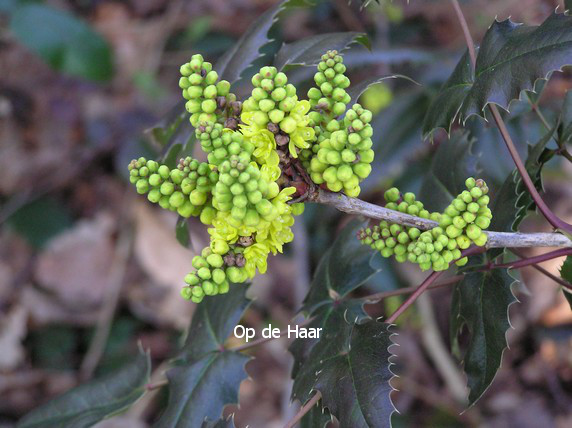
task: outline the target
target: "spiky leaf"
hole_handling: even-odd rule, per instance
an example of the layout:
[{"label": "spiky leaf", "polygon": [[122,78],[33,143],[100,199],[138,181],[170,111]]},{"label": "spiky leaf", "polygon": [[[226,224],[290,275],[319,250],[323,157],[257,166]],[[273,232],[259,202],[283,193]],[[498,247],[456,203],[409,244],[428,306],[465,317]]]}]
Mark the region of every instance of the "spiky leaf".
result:
[{"label": "spiky leaf", "polygon": [[[462,281],[456,285],[454,290],[456,303],[453,307],[451,321],[454,340],[465,324],[469,329],[470,338],[463,360],[463,366],[468,379],[469,395],[469,401],[472,405],[477,401],[491,384],[501,364],[503,351],[507,346],[506,333],[510,326],[509,316],[508,312],[510,305],[516,301],[511,289],[514,280],[508,273],[506,269],[495,269],[488,271],[481,271],[466,273]],[[485,255],[470,257],[468,268],[475,267],[484,263],[486,259]]]},{"label": "spiky leaf", "polygon": [[323,54],[329,50],[336,50],[340,52],[344,51],[347,47],[353,43],[359,43],[370,49],[370,43],[366,34],[357,32],[339,32],[335,33],[325,33],[312,36],[287,44],[283,44],[276,56],[274,61],[274,65],[279,71],[288,66],[314,66],[319,63]]},{"label": "spiky leaf", "polygon": [[248,287],[243,284],[231,284],[229,292],[225,294],[205,298],[195,311],[185,344],[181,350],[180,357],[188,361],[194,361],[203,357],[209,353],[221,350],[226,340],[229,336],[251,302],[245,295]]},{"label": "spiky leaf", "polygon": [[368,223],[355,220],[348,224],[336,239],[333,245],[323,256],[310,286],[310,290],[304,301],[303,310],[312,312],[321,305],[332,302],[332,294],[336,294],[342,298],[361,285],[374,274],[380,270],[372,266],[371,261],[380,254],[361,244],[356,237],[357,231]]},{"label": "spiky leaf", "polygon": [[[562,279],[572,285],[572,256],[568,255],[566,258],[560,270],[560,274]],[[570,305],[572,310],[572,292],[570,288],[563,288],[563,292],[565,297]]]},{"label": "spiky leaf", "polygon": [[169,383],[169,399],[167,407],[156,425],[157,428],[172,428],[186,426],[191,427],[200,426],[206,418],[215,420],[221,417],[223,408],[226,404],[238,402],[238,391],[240,384],[247,376],[244,367],[250,357],[236,352],[228,351],[213,352],[189,365],[178,366],[168,371],[167,376]]},{"label": "spiky leaf", "polygon": [[[500,189],[494,196],[491,208],[493,217],[491,221],[490,230],[507,232],[516,231],[519,225],[530,212],[536,208],[533,200],[526,188],[518,171],[515,170],[508,175]],[[537,190],[541,191],[543,187],[541,174],[545,163],[553,157],[554,151],[545,148],[554,134],[556,126],[546,134],[534,145],[528,146],[528,156],[525,162],[525,166]],[[502,249],[492,249],[489,254],[493,258],[502,253]]]},{"label": "spiky leaf", "polygon": [[341,319],[341,311],[337,309],[322,308],[317,316],[322,318],[323,330],[321,337],[310,350],[304,362],[295,373],[293,396],[304,402],[312,396],[315,390],[321,392],[323,406],[340,421],[341,426],[364,427],[389,427],[391,414],[395,411],[390,398],[392,389],[389,383],[393,376],[389,368],[391,354],[388,349],[392,344],[388,325],[374,321],[357,324],[347,318]]},{"label": "spiky leaf", "polygon": [[572,17],[563,14],[553,13],[540,26],[528,26],[507,20],[494,22],[485,35],[479,49],[474,74],[470,69],[470,65],[467,54],[463,57],[451,77],[444,85],[427,114],[422,133],[427,136],[440,127],[449,131],[452,124],[456,119],[464,120],[474,114],[484,117],[484,108],[490,103],[495,103],[507,110],[512,100],[518,99],[523,90],[534,91],[536,81],[549,77],[551,73],[572,63]]},{"label": "spiky leaf", "polygon": [[468,177],[476,175],[476,157],[471,155],[471,148],[473,144],[473,140],[469,138],[468,134],[457,132],[452,135],[450,139],[441,143],[438,149],[432,159],[431,167],[427,173],[420,190],[419,198],[424,204],[427,210],[432,211],[441,211],[460,193],[465,189],[465,182]]},{"label": "spiky leaf", "polygon": [[240,39],[236,42],[234,46],[223,55],[216,64],[214,68],[222,78],[232,83],[239,79],[243,71],[247,69],[250,65],[254,61],[261,56],[260,49],[270,42],[268,36],[268,32],[275,22],[279,13],[289,7],[301,6],[306,2],[297,0],[283,0],[268,10],[252,23]]},{"label": "spiky leaf", "polygon": [[149,354],[141,350],[134,360],[117,371],[101,378],[90,381],[79,386],[35,409],[18,422],[18,428],[36,428],[69,427],[79,428],[92,426],[101,421],[125,410],[142,396],[145,392],[145,386],[149,380],[151,365]]},{"label": "spiky leaf", "polygon": [[350,106],[357,102],[359,98],[369,87],[388,79],[398,79],[400,78],[408,80],[413,83],[419,85],[416,81],[404,75],[397,74],[395,75],[391,75],[380,77],[374,77],[366,79],[357,84],[353,85],[347,89],[347,93],[351,96]]},{"label": "spiky leaf", "polygon": [[224,344],[251,301],[245,297],[247,287],[241,284],[231,284],[229,292],[221,295],[206,297],[195,311],[186,342],[177,360],[178,365],[167,372],[169,383],[169,400],[166,408],[157,424],[158,428],[167,428],[183,426],[199,426],[207,419],[215,422],[220,418],[225,405],[237,402],[240,383],[247,376],[244,367],[251,357],[243,354],[225,349]]}]

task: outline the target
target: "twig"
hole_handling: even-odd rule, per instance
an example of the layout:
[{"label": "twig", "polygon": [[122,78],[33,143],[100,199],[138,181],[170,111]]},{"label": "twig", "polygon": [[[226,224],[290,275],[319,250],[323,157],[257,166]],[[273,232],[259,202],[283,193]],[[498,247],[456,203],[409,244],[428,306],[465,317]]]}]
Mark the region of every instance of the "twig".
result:
[{"label": "twig", "polygon": [[[440,272],[433,271],[420,285],[398,308],[386,321],[386,323],[391,324],[416,301],[419,296],[425,291],[442,275],[447,271],[438,271]],[[480,247],[472,247],[462,252],[461,258],[466,257],[484,252],[486,248]],[[456,260],[451,262],[452,265]]]},{"label": "twig", "polygon": [[[411,293],[415,291],[418,287],[407,287],[395,290],[376,293],[363,298],[366,302],[371,304],[376,303],[385,298],[390,297]],[[463,279],[464,275],[456,275],[454,276],[435,283],[431,285],[427,288],[429,290],[443,287],[448,286],[455,284]]]},{"label": "twig", "polygon": [[[543,274],[554,281],[559,284],[563,287],[569,289],[567,290],[572,290],[572,284],[571,284],[556,276],[550,272],[540,266],[534,264],[530,266]],[[514,249],[510,249],[510,251],[522,259],[526,258],[526,256],[520,252]]]},{"label": "twig", "polygon": [[[488,106],[509,152],[526,187],[538,208],[547,220],[554,228],[562,230],[572,234],[572,226],[562,220],[552,212],[541,197],[530,177],[523,162],[520,157],[506,126],[495,104],[489,103]],[[453,6],[463,31],[473,67],[474,68],[476,64],[476,54],[474,46],[474,42],[471,35],[465,18],[457,0],[450,0]]]},{"label": "twig", "polygon": [[315,404],[320,400],[321,396],[321,392],[317,391],[314,395],[300,410],[292,419],[285,424],[284,428],[293,428],[297,422],[298,422],[302,419],[304,415],[308,413]]},{"label": "twig", "polygon": [[498,264],[493,264],[486,269],[495,268],[506,268],[517,269],[528,266],[535,265],[538,263],[544,262],[556,258],[566,256],[572,254],[572,249],[565,248],[556,250],[540,255],[532,257],[526,258],[516,261],[506,263]]},{"label": "twig", "polygon": [[114,261],[112,265],[109,282],[104,304],[100,311],[94,336],[80,366],[80,378],[84,380],[91,377],[99,362],[104,352],[114,315],[120,296],[124,277],[129,256],[131,252],[132,236],[132,232],[128,226],[120,224],[121,231],[117,242]]},{"label": "twig", "polygon": [[[427,230],[437,226],[438,224],[431,220],[418,217],[392,210],[360,200],[355,198],[351,198],[339,193],[328,192],[318,188],[313,194],[309,195],[308,201],[332,206],[343,212],[356,215],[362,215],[370,218],[387,221],[411,227],[415,227],[423,230]],[[529,234],[519,233],[495,232],[486,232],[488,236],[487,248],[502,248],[511,247],[515,248],[534,247],[572,247],[572,241],[564,235],[559,233],[533,233]]]}]

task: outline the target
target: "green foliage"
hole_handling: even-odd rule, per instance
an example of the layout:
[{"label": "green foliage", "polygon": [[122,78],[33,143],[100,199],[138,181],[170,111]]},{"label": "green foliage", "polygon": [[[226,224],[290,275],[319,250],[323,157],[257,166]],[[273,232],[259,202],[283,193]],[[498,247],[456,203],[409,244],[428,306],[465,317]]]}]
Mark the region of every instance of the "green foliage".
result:
[{"label": "green foliage", "polygon": [[[392,344],[388,324],[369,320],[361,308],[361,304],[356,301],[348,301],[335,305],[322,306],[313,313],[314,318],[309,327],[319,327],[323,329],[319,340],[298,339],[289,347],[295,359],[292,375],[294,379],[292,397],[304,403],[311,397],[313,390],[322,392],[322,405],[338,419],[342,426],[389,426],[389,420],[394,409],[390,397],[392,389],[389,383],[393,375],[389,368],[391,354],[388,349]],[[319,418],[318,422],[322,422],[323,418]]]},{"label": "green foliage", "polygon": [[37,54],[52,67],[57,70],[65,73],[95,81],[106,81],[110,79],[113,73],[112,54],[108,43],[96,32],[89,25],[68,13],[42,4],[22,4],[14,9],[10,21],[10,29],[20,42]]},{"label": "green foliage", "polygon": [[321,259],[311,284],[309,292],[304,301],[302,310],[311,313],[321,306],[333,303],[332,296],[343,297],[363,284],[380,269],[373,267],[374,260],[379,256],[370,249],[361,245],[355,238],[357,231],[366,224],[362,222],[355,220],[347,225]]},{"label": "green foliage", "polygon": [[325,33],[305,38],[289,44],[283,44],[276,56],[274,60],[274,65],[279,71],[289,66],[317,66],[325,50],[334,50],[341,52],[348,48],[353,43],[358,43],[370,49],[371,48],[369,40],[366,34],[355,32],[342,32],[338,33]]},{"label": "green foliage", "polygon": [[450,139],[441,143],[436,151],[433,155],[430,168],[426,175],[420,190],[419,197],[424,203],[427,210],[432,211],[443,211],[450,201],[465,189],[465,181],[468,176],[474,176],[479,174],[476,168],[476,160],[471,151],[474,141],[465,133],[458,132],[453,134]]},{"label": "green foliage", "polygon": [[397,74],[395,75],[391,75],[380,77],[374,77],[364,80],[359,83],[352,86],[347,91],[350,96],[350,100],[349,104],[352,105],[357,102],[362,94],[369,88],[388,79],[395,79],[402,78],[408,80],[413,83],[419,84],[407,76]]},{"label": "green foliage", "polygon": [[53,237],[70,227],[73,223],[70,213],[66,210],[64,206],[57,201],[51,198],[41,198],[22,207],[8,218],[7,225],[26,238],[31,245],[37,248],[42,248]]},{"label": "green foliage", "polygon": [[[567,256],[563,264],[560,269],[560,275],[563,280],[572,285],[572,256]],[[570,305],[572,310],[572,293],[571,289],[563,288],[563,292],[565,297]]]},{"label": "green foliage", "polygon": [[49,428],[57,426],[66,427],[89,427],[104,419],[108,418],[123,411],[140,398],[145,392],[145,386],[149,380],[151,364],[149,354],[141,350],[135,359],[115,373],[91,381],[72,389],[64,394],[37,408],[24,417],[18,424],[18,428]]},{"label": "green foliage", "polygon": [[162,428],[183,426],[201,426],[205,418],[214,421],[221,417],[224,405],[238,402],[238,391],[240,384],[247,376],[244,367],[251,357],[224,348],[224,343],[251,302],[245,297],[246,287],[232,287],[227,294],[221,296],[217,299],[206,299],[198,308],[193,317],[187,340],[177,360],[177,365],[167,372],[169,383],[169,398],[167,406],[156,426]]},{"label": "green foliage", "polygon": [[[452,340],[455,344],[463,326],[467,326],[470,334],[470,338],[463,360],[463,367],[468,379],[469,395],[470,404],[475,403],[491,384],[501,364],[503,351],[507,346],[506,333],[510,326],[508,309],[516,300],[511,290],[514,279],[503,269],[495,269],[488,271],[476,271],[466,273],[462,281],[454,287],[454,298],[451,311],[451,324]],[[486,255],[478,255],[470,258],[466,269],[479,267],[486,262]]]},{"label": "green foliage", "polygon": [[572,63],[572,17],[562,14],[553,13],[539,26],[528,26],[507,20],[501,22],[495,21],[485,35],[478,51],[475,71],[473,71],[468,53],[463,56],[448,81],[444,84],[428,112],[423,125],[423,134],[427,136],[440,127],[449,131],[453,123],[458,119],[463,122],[471,115],[475,114],[484,117],[484,108],[490,103],[494,103],[508,110],[510,102],[519,98],[522,91],[534,91],[536,80],[547,78],[554,71],[560,70],[565,66]]},{"label": "green foliage", "polygon": [[247,69],[256,59],[260,57],[260,49],[268,43],[269,43],[268,32],[276,20],[277,15],[284,10],[290,7],[300,6],[305,4],[305,0],[283,0],[268,10],[255,21],[233,47],[224,54],[215,65],[215,69],[218,70],[222,78],[232,83],[239,79],[243,71]]}]

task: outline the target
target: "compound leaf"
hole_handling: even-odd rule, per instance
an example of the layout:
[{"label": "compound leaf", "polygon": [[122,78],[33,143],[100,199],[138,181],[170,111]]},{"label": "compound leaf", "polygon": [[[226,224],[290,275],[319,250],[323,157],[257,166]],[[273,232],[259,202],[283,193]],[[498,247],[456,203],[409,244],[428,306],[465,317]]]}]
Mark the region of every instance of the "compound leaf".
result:
[{"label": "compound leaf", "polygon": [[[466,273],[462,281],[456,285],[454,291],[456,304],[453,308],[451,331],[455,340],[464,325],[468,327],[470,337],[463,360],[463,367],[468,379],[469,395],[469,404],[474,404],[482,395],[491,384],[501,364],[503,351],[507,346],[506,333],[510,326],[509,316],[508,312],[510,305],[516,301],[511,289],[514,280],[508,273],[506,269],[495,269],[488,271],[472,272]],[[485,261],[485,255],[470,257],[468,267],[474,267],[482,265]]]},{"label": "compound leaf", "polygon": [[445,83],[428,112],[423,127],[423,134],[427,136],[440,127],[449,131],[454,121],[458,119],[464,122],[470,115],[478,115],[484,118],[484,108],[492,102],[507,110],[512,100],[518,99],[522,91],[535,91],[535,85],[538,80],[548,78],[552,72],[560,70],[565,66],[572,64],[572,17],[565,14],[552,13],[540,26],[529,26],[515,23],[508,19],[504,21],[495,21],[485,35],[479,49],[474,73],[472,72],[468,55],[464,55],[449,80]]},{"label": "compound leaf", "polygon": [[145,392],[145,386],[149,381],[151,365],[149,354],[141,350],[134,360],[117,371],[101,378],[90,381],[70,390],[64,394],[35,409],[18,422],[17,428],[45,428],[58,427],[79,428],[90,427],[103,420],[123,411],[138,400]]}]

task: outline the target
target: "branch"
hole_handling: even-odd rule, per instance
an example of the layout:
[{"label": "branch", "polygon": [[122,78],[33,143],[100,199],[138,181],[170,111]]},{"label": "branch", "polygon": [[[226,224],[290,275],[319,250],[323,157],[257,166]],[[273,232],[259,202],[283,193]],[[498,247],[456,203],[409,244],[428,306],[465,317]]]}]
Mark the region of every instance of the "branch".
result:
[{"label": "branch", "polygon": [[[385,298],[407,294],[414,292],[418,287],[407,287],[394,290],[381,292],[369,295],[363,298],[366,304],[374,304]],[[434,289],[452,285],[457,283],[463,279],[464,275],[456,275],[451,277],[435,283],[429,286],[427,289]]]},{"label": "branch", "polygon": [[[421,284],[398,308],[385,322],[389,324],[394,323],[397,318],[415,302],[420,295],[424,292],[442,275],[447,271],[433,271]],[[461,258],[470,256],[478,254],[483,252],[486,250],[482,247],[475,247],[473,246],[466,250],[461,253]],[[453,260],[449,265],[450,265],[457,260]]]},{"label": "branch", "polygon": [[[562,230],[572,234],[572,225],[565,222],[553,213],[543,200],[537,190],[529,175],[523,162],[514,144],[506,126],[500,114],[496,105],[491,103],[488,106],[493,116],[495,122],[524,183],[526,187],[538,208],[547,220],[554,228]],[[473,67],[474,68],[476,64],[476,55],[474,47],[474,42],[471,35],[465,18],[457,0],[451,0],[464,34]]]},{"label": "branch", "polygon": [[[540,266],[534,264],[530,266],[535,269],[562,286],[563,287],[571,291],[572,291],[572,284],[571,284],[556,276],[550,272]],[[514,249],[509,250],[523,260],[527,257],[520,252]]]},{"label": "branch", "polygon": [[[332,206],[343,212],[350,214],[359,215],[379,220],[384,220],[394,223],[426,230],[436,227],[438,224],[431,220],[418,217],[392,210],[360,200],[355,198],[351,198],[339,193],[333,193],[319,189],[308,196],[307,202],[319,203]],[[503,248],[510,247],[514,248],[535,247],[572,247],[572,241],[564,235],[559,233],[533,233],[529,234],[519,233],[493,232],[486,232],[489,237],[485,248]]]},{"label": "branch", "polygon": [[500,264],[492,264],[489,268],[508,268],[517,269],[528,266],[554,259],[555,258],[566,256],[572,254],[572,249],[567,248],[553,251],[540,255],[532,257],[526,258],[516,261]]}]

